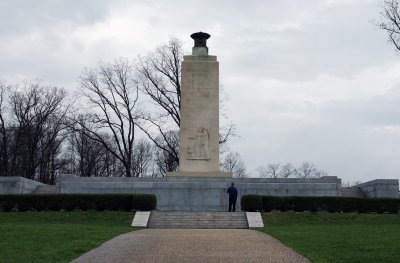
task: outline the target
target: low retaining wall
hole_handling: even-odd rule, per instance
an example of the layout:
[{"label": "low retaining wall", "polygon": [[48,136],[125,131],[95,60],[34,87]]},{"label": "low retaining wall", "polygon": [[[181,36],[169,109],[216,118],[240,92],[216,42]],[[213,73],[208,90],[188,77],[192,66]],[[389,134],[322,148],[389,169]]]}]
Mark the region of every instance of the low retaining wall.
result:
[{"label": "low retaining wall", "polygon": [[39,186],[45,184],[36,181],[21,177],[12,177],[6,176],[8,177],[0,177],[0,194],[25,194],[34,192],[37,188]]},{"label": "low retaining wall", "polygon": [[399,180],[395,179],[378,179],[367,182],[354,186],[360,188],[364,193],[367,197],[372,197],[377,198],[381,197],[392,198],[399,198]]},{"label": "low retaining wall", "polygon": [[[148,178],[106,177],[79,177],[72,175],[65,175],[57,178],[57,193],[85,193],[92,194],[115,193],[152,194],[157,195],[157,210],[164,211],[226,211],[228,204],[228,199],[226,191],[231,182],[235,183],[239,193],[238,202],[242,195],[252,194],[278,196],[355,196],[362,197],[361,193],[367,197],[378,197],[399,198],[399,180],[383,179],[378,179],[355,186],[351,189],[341,189],[341,179],[331,176],[315,179],[281,178],[274,179],[248,178],[220,178],[186,177]],[[43,183],[20,177],[0,177],[0,194],[24,194],[34,192]],[[240,202],[237,206],[240,211]]]},{"label": "low retaining wall", "polygon": [[248,178],[211,178],[189,177],[148,178],[94,177],[89,177],[61,176],[57,182],[57,191],[60,193],[90,193],[94,194],[111,193],[155,194],[157,197],[157,210],[164,211],[223,211],[227,210],[228,204],[228,197],[226,191],[232,181],[234,182],[239,194],[237,207],[240,211],[240,196],[250,194],[284,196],[341,196],[341,180],[332,176],[315,179],[282,178],[272,179]]}]

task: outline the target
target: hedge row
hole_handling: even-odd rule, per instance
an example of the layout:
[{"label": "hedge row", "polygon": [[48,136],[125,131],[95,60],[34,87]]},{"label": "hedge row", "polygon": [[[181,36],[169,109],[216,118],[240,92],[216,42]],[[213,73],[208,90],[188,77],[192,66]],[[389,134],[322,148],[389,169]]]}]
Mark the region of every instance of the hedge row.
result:
[{"label": "hedge row", "polygon": [[76,210],[93,210],[102,211],[106,210],[113,211],[147,211],[155,209],[157,204],[157,200],[155,195],[145,194],[136,194],[132,195],[126,194],[57,194],[51,194],[39,195],[25,194],[23,195],[0,195],[0,211],[56,211],[65,210],[69,211]]},{"label": "hedge row", "polygon": [[371,212],[382,213],[398,213],[400,210],[400,199],[388,198],[367,198],[345,197],[309,197],[289,196],[285,197],[252,195],[244,195],[241,200],[241,209],[245,211],[260,211],[269,212],[274,210],[277,211],[293,211],[300,212],[307,211],[316,212],[320,211],[337,212],[352,212],[367,213]]}]

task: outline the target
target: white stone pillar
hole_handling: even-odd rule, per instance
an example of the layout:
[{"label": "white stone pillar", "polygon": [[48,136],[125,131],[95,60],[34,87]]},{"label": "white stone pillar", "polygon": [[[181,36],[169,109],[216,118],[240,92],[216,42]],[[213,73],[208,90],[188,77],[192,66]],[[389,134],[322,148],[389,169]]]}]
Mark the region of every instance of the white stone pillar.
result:
[{"label": "white stone pillar", "polygon": [[[181,69],[181,107],[180,111],[181,115],[180,130],[180,164],[178,173],[168,173],[167,176],[193,176],[222,177],[231,176],[230,173],[220,172],[219,167],[219,63],[216,56],[212,56],[208,55],[208,49],[206,45],[206,39],[210,36],[205,33],[196,33],[191,36],[195,41],[195,46],[191,55],[184,56]],[[207,37],[199,42],[194,36],[195,34]]]},{"label": "white stone pillar", "polygon": [[216,56],[195,56],[185,56],[182,65],[181,118],[180,139],[180,172],[214,172],[219,171],[219,69],[219,65]]}]

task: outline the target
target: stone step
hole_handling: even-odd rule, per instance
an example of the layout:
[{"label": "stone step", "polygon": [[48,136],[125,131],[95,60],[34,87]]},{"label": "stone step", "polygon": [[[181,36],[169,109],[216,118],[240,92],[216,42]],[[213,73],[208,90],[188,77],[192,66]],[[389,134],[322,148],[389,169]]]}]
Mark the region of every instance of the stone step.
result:
[{"label": "stone step", "polygon": [[177,223],[181,224],[188,223],[195,223],[204,224],[208,223],[217,224],[238,224],[243,223],[248,221],[246,220],[237,220],[233,221],[229,220],[224,221],[206,220],[155,220],[150,218],[149,222],[152,223]]},{"label": "stone step", "polygon": [[161,219],[172,219],[177,220],[181,219],[190,220],[197,220],[201,219],[206,220],[221,220],[225,219],[230,220],[240,220],[244,218],[242,217],[232,217],[226,216],[222,217],[216,216],[209,216],[205,217],[199,216],[158,216],[154,218]]},{"label": "stone step", "polygon": [[238,216],[220,215],[214,215],[216,216],[210,215],[205,216],[199,215],[157,215],[157,218],[188,218],[188,219],[192,218],[196,219],[201,218],[205,218],[220,219],[224,219],[228,218],[235,219],[239,219],[243,218],[243,215]]},{"label": "stone step", "polygon": [[187,223],[186,224],[180,223],[163,223],[165,224],[159,223],[152,223],[148,224],[148,227],[152,228],[155,227],[164,227],[168,226],[172,227],[172,226],[180,228],[181,227],[201,228],[207,227],[216,228],[214,227],[219,227],[224,228],[222,227],[239,228],[247,228],[247,226],[245,222],[244,223],[238,224],[215,224],[209,223],[205,224]]},{"label": "stone step", "polygon": [[182,226],[170,225],[165,225],[161,226],[148,226],[149,228],[168,229],[248,229],[248,227],[243,225],[237,226],[223,225],[219,226],[207,225],[186,225]]},{"label": "stone step", "polygon": [[242,225],[247,222],[233,223],[228,223],[230,222],[223,223],[205,222],[150,222],[149,225],[159,225],[157,226],[164,225]]},{"label": "stone step", "polygon": [[231,213],[227,212],[165,212],[153,211],[150,215],[148,226],[150,228],[175,228],[198,229],[202,229],[206,228],[210,229],[217,228],[225,229],[248,228],[248,224],[247,220],[246,213],[242,212]]},{"label": "stone step", "polygon": [[175,219],[166,219],[152,218],[152,222],[247,222],[247,220],[243,219],[235,219],[237,220],[229,219],[223,220],[205,219],[181,219],[183,218]]},{"label": "stone step", "polygon": [[154,226],[174,225],[179,226],[190,225],[203,226],[207,225],[216,226],[243,226],[247,227],[247,222],[239,222],[235,223],[229,222],[220,223],[208,222],[152,222],[148,224],[149,227]]},{"label": "stone step", "polygon": [[169,222],[165,223],[157,222],[152,222],[147,225],[149,226],[161,226],[166,225],[173,226],[171,225],[180,226],[196,225],[199,226],[205,226],[209,225],[214,226],[241,226],[246,224],[246,222],[236,223],[218,223],[216,224],[212,222],[203,223],[191,222]]},{"label": "stone step", "polygon": [[154,218],[151,220],[163,222],[166,221],[204,221],[221,222],[225,222],[230,221],[228,222],[247,221],[244,219],[236,219],[224,218],[226,219],[211,218],[207,219],[203,218]]},{"label": "stone step", "polygon": [[218,212],[214,212],[219,214],[210,214],[210,212],[208,212],[205,214],[198,214],[200,213],[194,214],[188,214],[176,213],[164,212],[166,213],[160,212],[152,212],[158,216],[189,216],[187,217],[193,216],[212,217],[241,217],[243,216],[242,213],[236,212],[228,214],[230,213],[226,213],[220,214]]},{"label": "stone step", "polygon": [[368,196],[362,191],[360,187],[351,187],[349,188],[342,188],[342,196],[349,197],[359,197],[364,198]]},{"label": "stone step", "polygon": [[155,215],[177,215],[188,216],[192,215],[207,216],[219,216],[223,215],[232,216],[241,216],[245,213],[243,212],[167,212],[157,211],[153,211],[152,214]]},{"label": "stone step", "polygon": [[162,218],[155,218],[152,220],[163,221],[211,221],[216,222],[235,221],[246,221],[245,219],[239,218],[201,218],[181,218],[183,217],[175,218],[170,218],[164,217]]}]

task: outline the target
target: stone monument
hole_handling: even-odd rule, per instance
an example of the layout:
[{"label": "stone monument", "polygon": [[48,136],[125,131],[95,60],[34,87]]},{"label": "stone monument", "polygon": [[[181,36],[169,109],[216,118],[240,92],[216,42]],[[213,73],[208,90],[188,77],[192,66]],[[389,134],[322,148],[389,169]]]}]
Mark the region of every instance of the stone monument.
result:
[{"label": "stone monument", "polygon": [[[233,181],[237,187],[240,196],[252,194],[275,196],[339,196],[399,198],[399,179],[389,180],[378,179],[349,188],[342,188],[341,179],[334,176],[327,176],[320,178],[230,178],[232,174],[219,171],[219,66],[216,56],[209,56],[206,42],[210,35],[200,32],[190,35],[196,41],[191,55],[185,56],[182,66],[180,161],[180,172],[168,173],[166,177],[79,177],[72,175],[63,175],[58,177],[56,187],[44,185],[35,181],[20,177],[0,177],[0,194],[14,194],[37,193],[48,187],[53,187],[54,192],[64,194],[113,194],[117,193],[134,194],[155,194],[157,198],[157,210],[164,211],[226,211],[228,207],[228,201],[226,189]],[[237,208],[240,211],[240,201]]]},{"label": "stone monument", "polygon": [[167,176],[185,176],[208,177],[231,177],[231,173],[221,172],[219,169],[219,63],[216,56],[208,55],[207,39],[211,37],[208,33],[199,32],[191,35],[195,43],[192,51],[192,55],[185,55],[182,63],[181,96],[181,105],[180,112],[181,116],[180,137],[180,163],[179,172],[167,173]]}]

